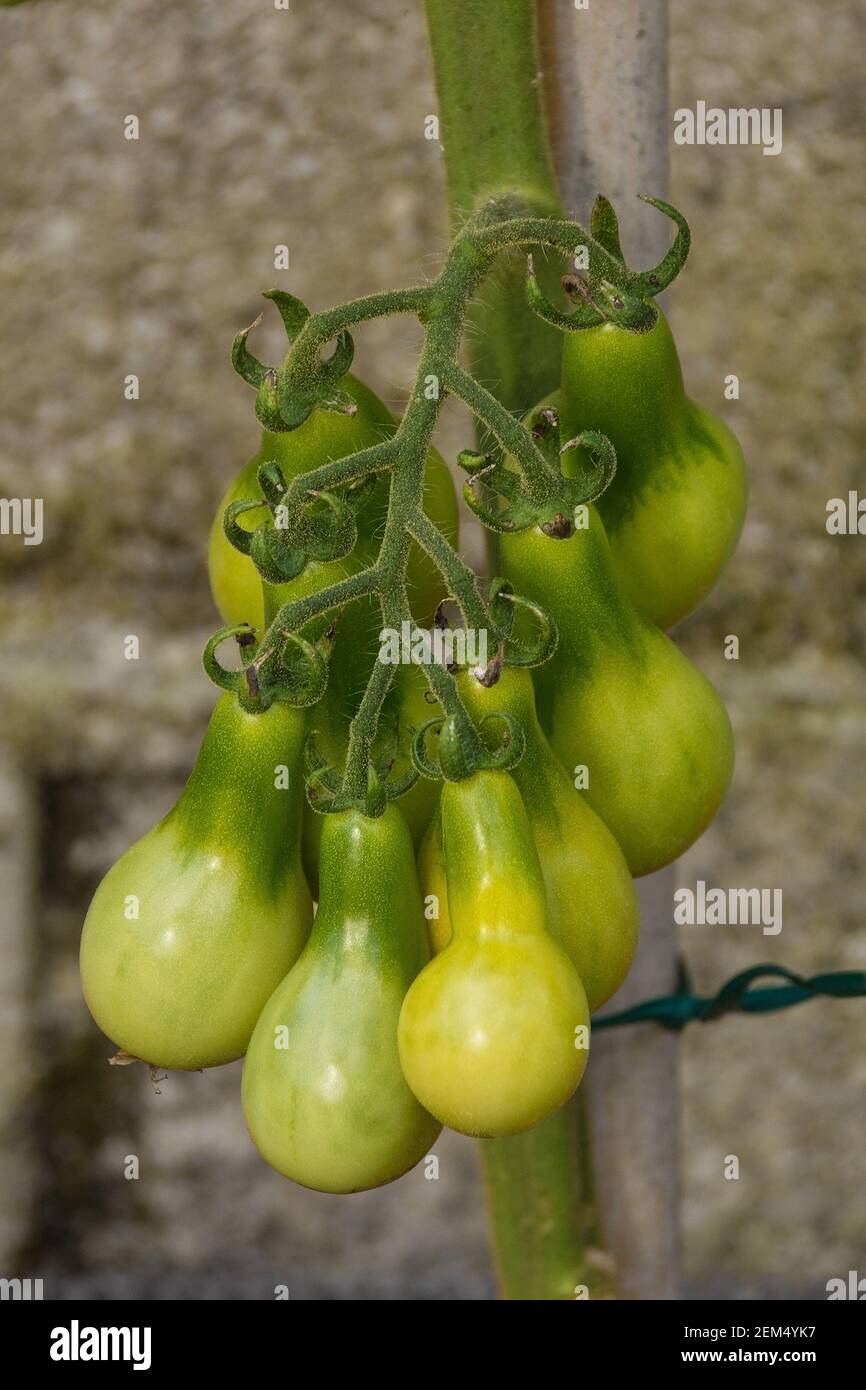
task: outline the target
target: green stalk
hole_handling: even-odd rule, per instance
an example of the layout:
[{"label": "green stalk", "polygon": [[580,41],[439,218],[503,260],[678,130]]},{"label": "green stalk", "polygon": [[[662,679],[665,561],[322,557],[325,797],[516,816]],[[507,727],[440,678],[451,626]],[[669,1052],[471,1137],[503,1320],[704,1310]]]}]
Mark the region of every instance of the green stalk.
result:
[{"label": "green stalk", "polygon": [[[425,0],[436,81],[453,234],[489,200],[515,194],[515,214],[563,217],[546,130],[534,0]],[[579,1285],[591,1285],[584,1251],[582,1174],[572,1107],[567,1107],[524,1135],[480,1142],[495,1264],[503,1296],[515,1300],[572,1300]],[[528,310],[525,293],[525,253],[518,251],[502,256],[474,307],[466,344],[470,370],[508,410],[522,414],[559,385],[562,335]],[[544,290],[552,297],[563,267],[558,257],[534,258]]]},{"label": "green stalk", "polygon": [[496,1269],[501,1291],[506,1298],[527,1301],[574,1300],[581,1285],[589,1285],[582,1243],[579,1155],[572,1112],[568,1106],[532,1130],[516,1137],[480,1140]]},{"label": "green stalk", "polygon": [[[452,234],[490,200],[506,194],[514,196],[514,215],[564,216],[550,151],[544,110],[534,0],[424,0],[439,102],[440,135],[444,146]],[[526,253],[517,250],[501,257],[472,310],[466,339],[469,370],[510,410],[521,414],[559,385],[562,335],[528,310],[525,294]],[[547,294],[555,296],[564,267],[558,255],[536,257],[539,278]]]}]

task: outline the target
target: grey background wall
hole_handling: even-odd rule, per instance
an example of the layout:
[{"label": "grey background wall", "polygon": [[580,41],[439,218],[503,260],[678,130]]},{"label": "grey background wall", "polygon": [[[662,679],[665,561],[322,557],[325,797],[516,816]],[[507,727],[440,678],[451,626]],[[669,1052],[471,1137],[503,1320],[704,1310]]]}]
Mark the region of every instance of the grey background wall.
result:
[{"label": "grey background wall", "polygon": [[[0,494],[45,498],[45,539],[39,547],[0,537],[3,620],[0,949],[0,1273],[44,1276],[49,1296],[268,1297],[280,1282],[296,1297],[488,1297],[492,1294],[473,1145],[452,1136],[438,1144],[439,1180],[415,1173],[384,1191],[343,1200],[292,1189],[260,1163],[244,1132],[237,1101],[238,1067],[151,1084],[142,1068],[113,1069],[77,993],[76,936],[91,889],[112,859],[171,805],[189,767],[212,700],[197,654],[216,622],[203,567],[207,530],[223,485],[256,447],[250,394],[227,364],[232,335],[258,312],[257,291],[278,282],[316,306],[418,277],[435,267],[446,243],[440,149],[424,137],[424,117],[436,109],[418,6],[386,0],[321,5],[294,0],[287,16],[263,1],[70,0],[0,14],[4,76],[0,91],[0,279],[4,309]],[[863,146],[866,112],[858,67],[863,21],[853,0],[826,7],[671,0],[671,111],[697,102],[783,108],[784,153],[769,159],[756,148],[673,148],[671,196],[692,221],[695,251],[671,301],[690,392],[734,426],[750,460],[752,506],[740,550],[721,586],[679,638],[724,693],[738,734],[737,782],[717,823],[679,865],[680,882],[783,889],[784,930],[775,938],[748,927],[683,927],[682,944],[699,986],[709,990],[746,965],[774,959],[801,971],[866,967],[863,909],[866,736],[863,658],[866,540],[825,534],[825,502],[862,484]],[[866,1010],[855,1001],[693,1028],[684,1038],[685,1233],[690,1289],[703,1293],[821,1296],[826,1280],[866,1261],[863,1122]],[[407,324],[387,322],[360,334],[358,370],[397,408],[412,376],[416,338]],[[441,443],[449,457],[469,439],[465,419],[448,414]],[[281,351],[272,315],[256,342],[266,359]],[[291,270],[273,271],[275,244],[290,246]],[[141,400],[123,400],[126,374],[141,377]],[[140,116],[141,140],[123,140],[123,118]],[[723,660],[724,637],[739,635],[740,661]],[[740,400],[723,400],[726,374],[740,376]],[[123,637],[140,638],[141,660],[124,660]],[[727,1154],[740,1157],[740,1180],[723,1179]],[[123,1178],[126,1155],[140,1157],[140,1180]]]}]

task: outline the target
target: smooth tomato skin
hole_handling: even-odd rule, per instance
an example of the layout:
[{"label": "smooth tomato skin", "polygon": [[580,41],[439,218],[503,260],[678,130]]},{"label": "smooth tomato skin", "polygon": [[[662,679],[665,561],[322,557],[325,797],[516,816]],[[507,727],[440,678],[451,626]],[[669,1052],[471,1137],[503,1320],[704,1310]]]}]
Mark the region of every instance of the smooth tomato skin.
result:
[{"label": "smooth tomato skin", "polygon": [[[260,450],[237,475],[222,498],[216,512],[209,539],[209,574],[215,603],[227,624],[249,623],[259,629],[264,621],[262,581],[252,561],[232,546],[223,533],[223,514],[232,501],[262,496],[256,475],[259,464],[270,459],[279,463],[287,480],[382,441],[396,429],[394,418],[383,402],[360,381],[348,374],[339,385],[354,400],[358,408],[354,417],[317,409],[299,429],[281,435],[263,431]],[[299,578],[284,585],[268,586],[274,608],[365,566],[375,557],[387,507],[388,485],[384,476],[359,510],[359,541],[351,555],[332,565],[310,564]],[[433,449],[428,457],[424,491],[425,510],[453,545],[457,538],[457,504],[453,482],[443,458]],[[428,623],[445,592],[439,574],[429,557],[414,544],[411,550],[407,579],[413,611],[419,622]],[[240,516],[239,525],[251,531],[260,525],[265,513],[253,512]]]},{"label": "smooth tomato skin", "polygon": [[[683,619],[701,603],[718,579],[736,547],[745,516],[747,493],[745,465],[741,448],[727,424],[687,398],[677,350],[667,321],[661,311],[655,327],[647,334],[633,334],[608,324],[565,336],[560,406],[563,441],[577,437],[584,429],[598,429],[609,437],[617,450],[617,475],[596,503],[610,542],[613,564],[621,586],[644,617],[666,630]],[[580,468],[579,454],[564,455],[566,470]]]},{"label": "smooth tomato skin", "polygon": [[586,1065],[589,1011],[582,983],[568,956],[548,934],[546,892],[526,813],[514,782],[505,772],[478,772],[464,781],[443,786],[441,810],[452,934],[450,942],[420,974],[407,993],[400,1016],[399,1047],[404,1074],[421,1104],[441,1121],[465,1134],[500,1137],[530,1128],[560,1107],[576,1089]]},{"label": "smooth tomato skin", "polygon": [[[198,1069],[227,1063],[242,1057],[263,1004],[302,950],[310,929],[313,908],[299,859],[303,714],[276,704],[262,714],[247,714],[228,693],[217,704],[192,775],[177,804],[161,822],[123,855],[100,883],[83,926],[80,960],[83,993],[95,1022],[119,1048],[154,1065],[172,1069]],[[275,788],[275,767],[281,763],[290,766],[290,788]],[[138,916],[127,917],[132,898],[137,899]]]},{"label": "smooth tomato skin", "polygon": [[[509,713],[521,723],[526,739],[526,751],[512,773],[528,814],[545,881],[548,898],[548,930],[568,954],[580,975],[591,1011],[595,1011],[614,994],[627,976],[638,941],[639,910],[633,881],[619,844],[579,791],[552,750],[537,720],[532,679],[527,670],[505,667],[496,685],[485,687],[467,670],[459,675],[459,689],[465,705],[476,722],[495,712]],[[428,922],[432,950],[437,954],[447,943],[451,935],[440,819],[436,817],[427,833],[419,855],[419,875],[425,895],[437,894],[440,914]]]},{"label": "smooth tomato skin", "polygon": [[562,950],[549,938],[503,932],[501,938],[454,940],[426,968],[406,998],[400,1018],[399,1038],[402,1067],[416,1096],[429,1111],[453,1129],[472,1136],[504,1136],[527,1130],[561,1107],[579,1084],[589,1051],[576,1045],[576,1027],[589,1025],[589,1009],[580,982]]},{"label": "smooth tomato skin", "polygon": [[397,807],[391,804],[381,818],[372,821],[356,810],[326,816],[322,835],[321,896],[313,932],[302,956],[265,1005],[248,1050],[243,1073],[243,1108],[248,1129],[259,1151],[276,1170],[301,1185],[332,1193],[355,1192],[388,1183],[413,1167],[429,1150],[442,1126],[421,1107],[404,1080],[397,1051],[397,1022],[406,990],[429,958],[410,836]]},{"label": "smooth tomato skin", "polygon": [[675,860],[697,839],[716,814],[732,778],[734,759],[733,738],[727,711],[710,683],[661,630],[644,619],[619,587],[603,525],[595,508],[590,506],[588,527],[563,540],[552,540],[536,527],[502,538],[502,568],[518,592],[534,599],[556,618],[560,641],[554,657],[534,671],[539,718],[555,752],[568,771],[586,765],[590,779],[584,796],[620,844],[632,875],[648,874]]}]

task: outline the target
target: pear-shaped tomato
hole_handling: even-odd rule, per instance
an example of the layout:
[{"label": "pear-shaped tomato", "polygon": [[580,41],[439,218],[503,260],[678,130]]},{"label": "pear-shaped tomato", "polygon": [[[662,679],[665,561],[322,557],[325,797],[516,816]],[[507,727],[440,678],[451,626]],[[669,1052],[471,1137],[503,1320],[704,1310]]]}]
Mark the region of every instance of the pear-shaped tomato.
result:
[{"label": "pear-shaped tomato", "polygon": [[311,897],[300,866],[303,713],[276,703],[262,713],[247,713],[229,693],[217,703],[192,774],[177,804],[161,822],[123,855],[100,883],[86,918],[81,943],[81,975],[85,999],[97,1024],[121,1049],[154,1065],[175,1069],[197,1069],[228,1063],[243,1055],[262,1006],[303,948],[312,918]]},{"label": "pear-shaped tomato", "polygon": [[[677,350],[667,320],[662,313],[649,334],[631,333],[609,324],[565,335],[560,409],[563,441],[575,438],[585,429],[597,429],[611,438],[617,453],[617,474],[598,502],[619,583],[641,614],[665,629],[692,613],[713,586],[733,552],[743,524],[746,502],[745,465],[739,443],[725,423],[686,397]],[[565,454],[566,470],[581,467],[579,452]]]},{"label": "pear-shaped tomato", "polygon": [[[613,836],[580,793],[554,754],[538,722],[531,676],[527,670],[505,667],[495,685],[484,687],[469,670],[460,674],[459,687],[464,703],[476,722],[495,712],[510,714],[521,724],[527,742],[524,754],[512,773],[527,811],[548,894],[548,928],[578,969],[592,1012],[602,1005],[623,984],[637,945],[639,914],[634,884],[622,852]],[[445,888],[441,822],[437,816],[428,831],[419,858],[419,874],[425,895],[437,894],[440,914],[428,922],[433,950],[441,950],[451,936]]]},{"label": "pear-shaped tomato", "polygon": [[553,748],[568,771],[587,769],[586,799],[618,840],[633,875],[647,874],[673,861],[701,834],[717,812],[732,777],[734,753],[730,723],[723,704],[709,682],[663,632],[642,617],[619,586],[599,512],[588,507],[588,525],[565,539],[553,539],[537,527],[502,537],[502,567],[517,591],[535,600],[556,619],[560,640],[554,658],[535,669],[539,717]]},{"label": "pear-shaped tomato", "polygon": [[513,1134],[531,1127],[560,1107],[578,1086],[588,1055],[589,1010],[581,981],[569,958],[548,933],[546,891],[526,812],[514,782],[506,771],[482,771],[461,782],[443,785],[441,809],[452,940],[417,977],[404,1000],[399,1029],[400,1057],[407,1080],[421,1104],[444,1123],[466,1134],[490,1136]]},{"label": "pear-shaped tomato", "polygon": [[353,1192],[385,1184],[402,1175],[425,1155],[441,1128],[416,1100],[403,1077],[397,1051],[397,1024],[405,993],[429,956],[410,835],[395,804],[390,804],[381,818],[369,819],[356,810],[326,815],[321,846],[321,894],[313,931],[301,958],[269,1000],[256,1027],[244,1064],[243,1107],[249,1131],[260,1152],[274,1168],[297,1183],[326,1192]]},{"label": "pear-shaped tomato", "polygon": [[[279,434],[263,431],[260,450],[239,473],[221,500],[214,519],[209,542],[209,572],[214,601],[227,624],[247,622],[259,629],[264,621],[262,582],[252,560],[232,546],[223,532],[223,514],[232,501],[263,496],[257,480],[257,469],[263,461],[276,461],[287,480],[381,442],[395,431],[395,419],[382,401],[360,381],[348,374],[339,386],[355,403],[358,409],[353,416],[316,409],[297,430]],[[330,566],[311,564],[299,578],[285,585],[267,586],[272,608],[363,567],[375,558],[387,509],[388,485],[384,475],[358,510],[359,542],[342,563],[339,573]],[[434,449],[428,457],[424,494],[425,511],[453,544],[457,541],[457,507],[454,488],[446,463]],[[407,580],[413,611],[420,622],[429,622],[444,593],[441,578],[431,559],[414,543],[411,550]],[[266,514],[251,511],[238,517],[238,525],[253,532]],[[378,619],[378,605],[366,604],[374,625]]]}]

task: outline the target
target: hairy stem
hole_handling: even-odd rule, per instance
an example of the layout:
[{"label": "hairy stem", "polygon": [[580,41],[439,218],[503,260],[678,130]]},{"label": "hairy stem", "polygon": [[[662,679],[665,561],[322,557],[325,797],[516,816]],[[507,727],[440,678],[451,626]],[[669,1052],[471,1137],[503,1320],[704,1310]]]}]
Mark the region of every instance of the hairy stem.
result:
[{"label": "hairy stem", "polygon": [[434,561],[450,589],[450,596],[458,602],[466,625],[480,630],[492,626],[492,620],[480,595],[476,573],[454,551],[436,527],[424,513],[418,510],[411,517],[408,524],[411,535],[424,548]]},{"label": "hairy stem", "polygon": [[[544,217],[559,217],[563,213],[550,155],[537,46],[535,5],[529,0],[426,0],[425,6],[435,74],[453,234],[491,198],[510,191],[520,206]],[[470,369],[509,409],[521,414],[559,384],[561,340],[556,331],[529,312],[523,291],[523,260],[515,254],[503,257],[483,295],[471,307],[467,353]],[[548,294],[556,293],[561,269],[555,258],[547,266],[542,260],[538,271]]]}]

